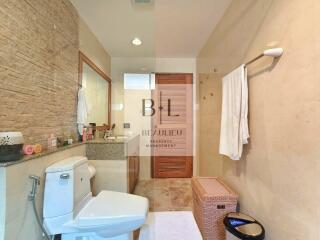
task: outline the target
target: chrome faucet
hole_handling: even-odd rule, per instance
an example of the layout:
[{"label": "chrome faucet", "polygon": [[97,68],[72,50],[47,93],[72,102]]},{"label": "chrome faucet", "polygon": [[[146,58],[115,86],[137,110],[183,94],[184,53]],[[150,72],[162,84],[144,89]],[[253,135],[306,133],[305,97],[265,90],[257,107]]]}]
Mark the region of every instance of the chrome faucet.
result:
[{"label": "chrome faucet", "polygon": [[109,137],[113,136],[114,134],[115,124],[112,124],[112,126],[105,130],[104,137],[102,138],[107,139]]}]

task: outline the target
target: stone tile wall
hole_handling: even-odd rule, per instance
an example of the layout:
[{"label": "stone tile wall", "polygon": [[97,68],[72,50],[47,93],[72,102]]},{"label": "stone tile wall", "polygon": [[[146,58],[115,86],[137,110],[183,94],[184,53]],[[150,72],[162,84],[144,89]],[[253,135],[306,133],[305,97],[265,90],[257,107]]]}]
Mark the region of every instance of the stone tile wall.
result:
[{"label": "stone tile wall", "polygon": [[76,107],[78,82],[78,52],[79,48],[78,17],[77,12],[68,0],[2,0],[0,6],[0,131],[22,131],[28,144],[39,142],[46,144],[48,135],[53,133],[59,136],[66,134],[76,134]]}]

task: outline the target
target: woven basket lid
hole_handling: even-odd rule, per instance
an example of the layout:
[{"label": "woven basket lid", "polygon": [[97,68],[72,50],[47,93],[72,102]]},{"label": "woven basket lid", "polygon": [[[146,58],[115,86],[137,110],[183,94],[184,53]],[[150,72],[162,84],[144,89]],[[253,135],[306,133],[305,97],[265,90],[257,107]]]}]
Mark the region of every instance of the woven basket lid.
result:
[{"label": "woven basket lid", "polygon": [[196,177],[192,179],[193,183],[194,190],[196,190],[199,194],[201,198],[206,198],[215,199],[223,201],[236,201],[238,197],[236,193],[229,188],[223,181],[218,178],[200,177]]}]

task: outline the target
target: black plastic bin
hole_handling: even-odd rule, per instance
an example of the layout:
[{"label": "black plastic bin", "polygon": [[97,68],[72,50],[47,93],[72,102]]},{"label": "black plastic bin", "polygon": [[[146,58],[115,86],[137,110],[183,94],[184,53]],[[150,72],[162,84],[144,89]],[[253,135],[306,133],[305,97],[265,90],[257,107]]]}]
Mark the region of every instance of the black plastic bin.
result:
[{"label": "black plastic bin", "polygon": [[263,226],[257,221],[251,217],[247,215],[240,213],[229,213],[224,219],[224,223],[226,230],[226,240],[235,240],[239,239],[244,240],[264,240],[265,238],[265,230]]}]

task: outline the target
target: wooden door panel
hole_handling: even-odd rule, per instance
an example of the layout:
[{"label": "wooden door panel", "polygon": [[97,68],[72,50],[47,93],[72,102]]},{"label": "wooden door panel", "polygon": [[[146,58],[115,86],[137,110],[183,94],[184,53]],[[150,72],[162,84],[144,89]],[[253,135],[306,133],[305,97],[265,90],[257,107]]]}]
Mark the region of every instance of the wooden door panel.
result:
[{"label": "wooden door panel", "polygon": [[191,177],[193,170],[192,162],[193,160],[192,136],[193,130],[193,113],[192,86],[193,78],[192,74],[156,74],[156,89],[153,91],[152,96],[156,112],[152,119],[153,130],[157,130],[160,134],[152,137],[152,141],[155,142],[166,143],[162,145],[160,144],[152,148],[152,176],[158,178],[164,178]]},{"label": "wooden door panel", "polygon": [[192,163],[193,159],[192,156],[186,157],[188,156],[182,157],[168,156],[166,157],[162,156],[160,157],[155,157],[158,159],[153,163],[155,164],[154,168],[157,169],[154,177],[159,178],[173,178],[171,177],[180,178],[184,178],[191,177],[192,175],[192,169],[193,171]]}]

